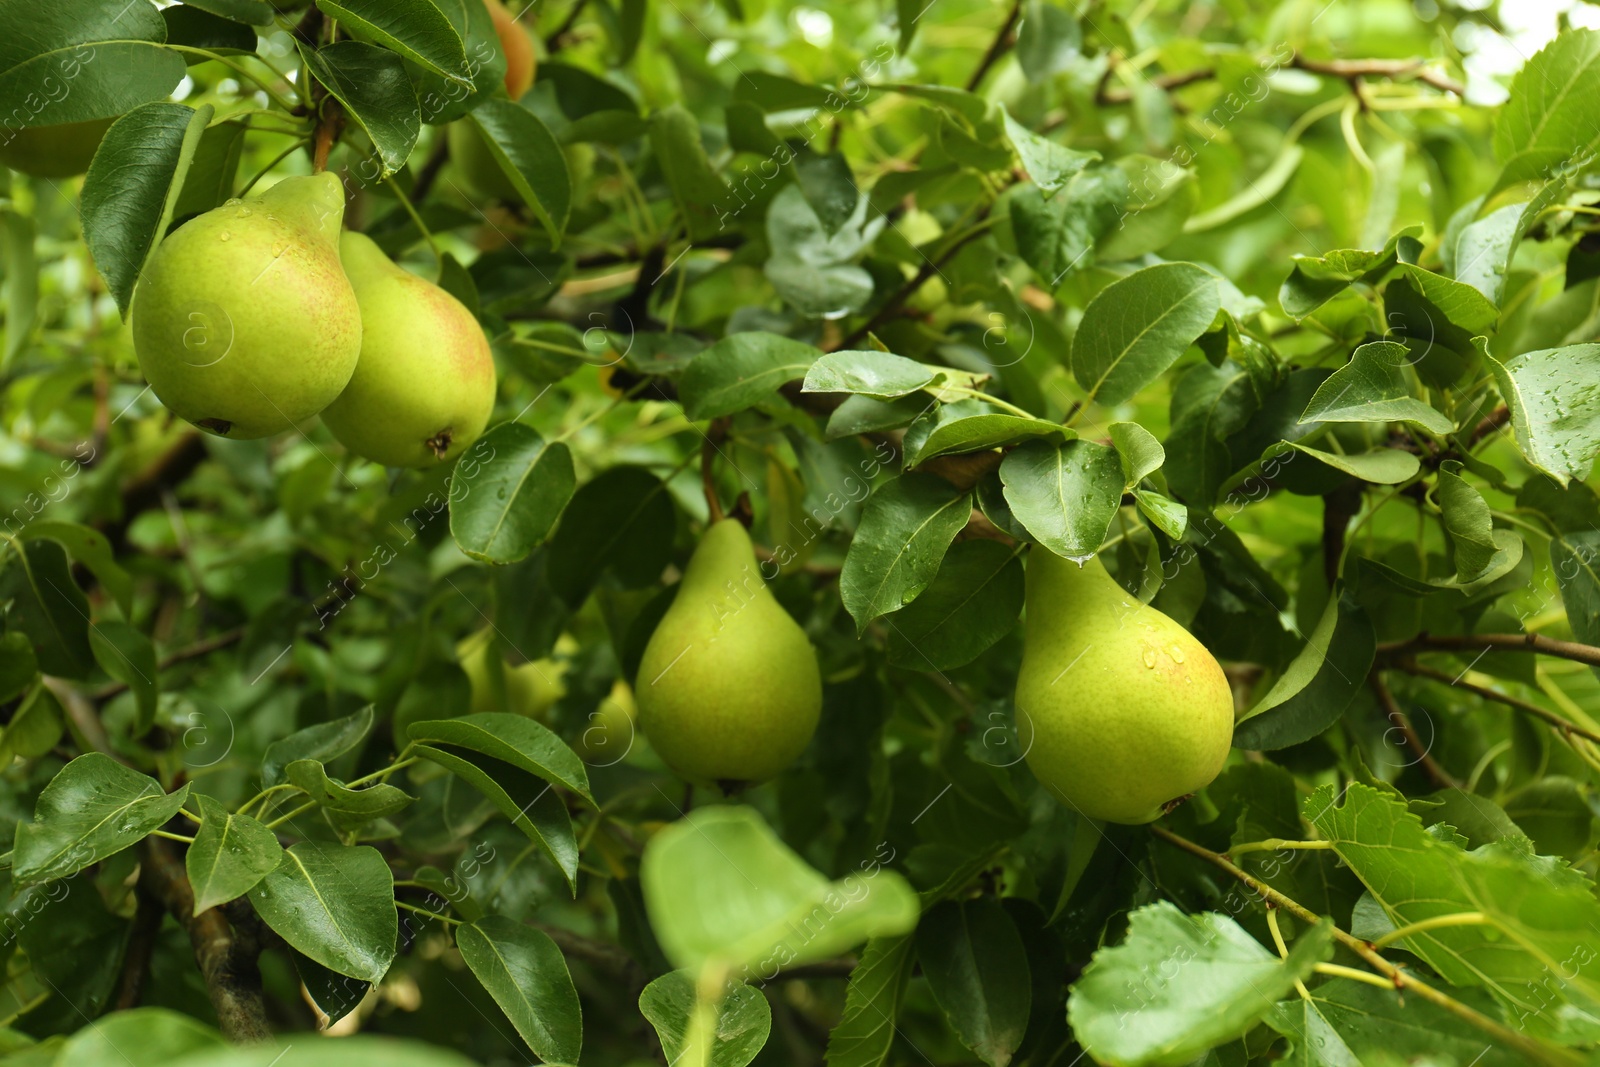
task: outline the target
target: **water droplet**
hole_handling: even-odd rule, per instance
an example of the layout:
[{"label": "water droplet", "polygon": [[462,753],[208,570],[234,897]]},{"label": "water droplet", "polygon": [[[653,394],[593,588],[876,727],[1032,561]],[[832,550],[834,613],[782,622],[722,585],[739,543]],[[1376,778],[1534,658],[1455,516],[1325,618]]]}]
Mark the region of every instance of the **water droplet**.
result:
[{"label": "water droplet", "polygon": [[252,214],[251,210],[247,207],[240,207],[237,213],[237,217],[243,218],[250,217]]},{"label": "water droplet", "polygon": [[225,242],[229,241],[231,238],[231,233],[224,231],[219,234],[219,240]]},{"label": "water droplet", "polygon": [[1157,655],[1154,649],[1147,647],[1143,654],[1143,659],[1144,663],[1147,668],[1154,668],[1156,663]]},{"label": "water droplet", "polygon": [[225,206],[233,206],[241,204],[243,201],[239,198],[231,198],[225,201]]},{"label": "water droplet", "polygon": [[1183,651],[1178,646],[1174,645],[1169,647],[1168,652],[1174,662],[1181,664],[1186,661]]},{"label": "water droplet", "polygon": [[1081,568],[1089,561],[1095,557],[1094,552],[1079,556],[1074,556],[1070,555],[1065,558],[1076,564]]}]

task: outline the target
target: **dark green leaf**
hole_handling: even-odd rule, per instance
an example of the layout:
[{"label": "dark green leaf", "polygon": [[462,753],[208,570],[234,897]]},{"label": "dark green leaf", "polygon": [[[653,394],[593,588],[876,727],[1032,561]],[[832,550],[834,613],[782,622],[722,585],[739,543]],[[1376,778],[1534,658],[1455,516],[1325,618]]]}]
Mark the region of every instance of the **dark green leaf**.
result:
[{"label": "dark green leaf", "polygon": [[1067,186],[1070,180],[1087,166],[1101,158],[1098,152],[1071,149],[1033,133],[1003,112],[1006,133],[1024,168],[1035,185],[1049,195]]},{"label": "dark green leaf", "polygon": [[1093,399],[1104,405],[1122,404],[1168,369],[1214,320],[1221,304],[1216,276],[1189,263],[1168,263],[1145,268],[1104,288],[1086,308],[1074,340],[1072,355],[1073,375]]},{"label": "dark green leaf", "polygon": [[547,934],[502,916],[491,915],[457,928],[456,938],[463,960],[496,1001],[533,1052],[547,1064],[575,1065],[578,1061],[582,1033],[579,999],[561,952]]},{"label": "dark green leaf", "polygon": [[72,678],[84,678],[94,661],[88,637],[88,601],[70,574],[66,551],[55,540],[26,541],[11,538],[0,551],[0,601],[11,600],[7,626],[25,634],[32,643],[39,666],[44,673]]},{"label": "dark green leaf", "polygon": [[317,7],[334,19],[356,39],[385,47],[446,78],[469,85],[469,61],[461,31],[432,0],[316,0]]},{"label": "dark green leaf", "polygon": [[546,539],[575,491],[575,478],[570,451],[563,442],[548,444],[536,431],[522,423],[510,422],[493,428],[473,445],[472,455],[480,458],[469,473],[459,464],[452,474],[450,520],[451,533],[460,549],[472,558],[491,563],[508,563],[520,560]]},{"label": "dark green leaf", "polygon": [[933,382],[936,373],[934,368],[891,353],[870,351],[837,351],[824,354],[813,363],[806,374],[802,391],[858,394],[882,400],[888,400],[914,393]]},{"label": "dark green leaf", "polygon": [[[254,54],[256,50],[257,36],[253,28],[241,22],[211,14],[191,4],[182,4],[164,9],[161,13],[167,28],[167,43],[202,49],[221,54]],[[206,57],[186,52],[185,61],[190,66],[207,61]]]},{"label": "dark green leaf", "polygon": [[1274,750],[1307,741],[1326,730],[1344,713],[1358,689],[1364,685],[1375,656],[1376,640],[1371,621],[1352,598],[1331,597],[1316,627],[1301,650],[1268,691],[1244,716],[1235,729],[1234,746],[1241,749]]},{"label": "dark green leaf", "polygon": [[735,413],[769,398],[786,382],[802,378],[820,354],[814,347],[779,335],[761,332],[743,332],[730,335],[699,354],[691,361],[679,381],[679,394],[687,417],[696,420],[715,418]]},{"label": "dark green leaf", "polygon": [[308,727],[272,743],[266,748],[262,762],[262,776],[265,786],[274,786],[286,782],[285,769],[289,763],[304,759],[330,761],[352,750],[368,736],[373,724],[373,708],[368,706],[349,716]]},{"label": "dark green leaf", "polygon": [[673,104],[653,114],[649,121],[650,144],[687,227],[692,241],[711,236],[722,229],[722,214],[735,202],[721,176],[713,168],[702,143],[698,120],[679,104]]},{"label": "dark green leaf", "polygon": [[128,314],[134,286],[172,218],[189,166],[213,110],[208,104],[197,110],[181,104],[151,103],[136,108],[114,122],[96,152],[85,179],[81,206],[85,240],[124,317]]},{"label": "dark green leaf", "polygon": [[999,467],[1006,499],[1014,516],[1042,546],[1060,556],[1081,561],[1097,552],[1120,504],[1125,482],[1117,452],[1112,448],[1084,440],[1072,440],[1059,445],[1032,441],[1010,452]]},{"label": "dark green leaf", "polygon": [[571,204],[571,181],[564,153],[547,126],[529,110],[505,100],[486,98],[468,116],[506,177],[545,228],[553,244],[559,244],[566,227]]},{"label": "dark green leaf", "polygon": [[286,850],[279,865],[249,891],[249,898],[263,921],[298,951],[337,973],[375,983],[382,979],[395,955],[399,918],[393,897],[393,877],[381,853],[371,847],[331,845],[303,840]]},{"label": "dark green leaf", "polygon": [[1022,610],[1024,595],[1023,568],[1015,550],[999,542],[985,539],[973,539],[953,544],[945,555],[935,578],[919,597],[894,616],[889,632],[889,657],[891,662],[913,669],[952,670],[971,662],[1013,629]]},{"label": "dark green leaf", "polygon": [[154,721],[158,691],[158,669],[154,647],[146,636],[128,624],[117,620],[105,620],[90,627],[89,633],[91,649],[98,664],[111,677],[127,685],[135,696],[138,710],[137,729],[142,734]]},{"label": "dark green leaf", "polygon": [[318,804],[336,826],[342,829],[352,829],[403,810],[416,799],[397,787],[386,783],[376,783],[359,788],[352,788],[330,777],[320,760],[296,760],[286,766],[288,781],[304,791],[309,801]]},{"label": "dark green leaf", "polygon": [[1415,389],[1405,370],[1413,361],[1408,348],[1396,342],[1380,341],[1358,346],[1350,361],[1323,382],[1301,416],[1303,421],[1342,422],[1410,422],[1436,434],[1449,434],[1456,426],[1449,417],[1413,395]]},{"label": "dark green leaf", "polygon": [[264,877],[279,866],[283,851],[274,833],[252,816],[229,812],[225,806],[208,796],[197,794],[196,799],[202,822],[185,856],[186,869],[194,894],[193,913],[197,914],[247,893]]},{"label": "dark green leaf", "polygon": [[933,579],[954,536],[967,524],[971,509],[970,497],[942,479],[928,474],[908,473],[880,486],[866,502],[861,521],[847,553],[840,577],[840,594],[860,633],[873,619],[897,611],[916,598]]},{"label": "dark green leaf", "polygon": [[574,495],[548,548],[547,571],[551,588],[571,606],[581,605],[599,574],[609,569],[627,588],[638,588],[656,582],[670,559],[677,513],[664,482],[644,468],[621,466],[603,472],[581,487]]},{"label": "dark green leaf", "polygon": [[154,779],[126,767],[102,753],[88,753],[73,760],[52,779],[39,796],[33,823],[18,823],[12,861],[12,879],[19,887],[67,877],[134,844],[173,817],[188,795],[188,785],[168,796]]},{"label": "dark green leaf", "polygon": [[312,75],[336,98],[367,133],[377,152],[380,165],[373,174],[361,174],[364,180],[384,179],[403,168],[420,134],[421,122],[418,98],[402,59],[396,53],[357,41],[340,41],[313,51],[301,45],[301,55]]},{"label": "dark green leaf", "polygon": [[166,24],[153,5],[115,0],[81,0],[75,3],[36,5],[14,9],[12,18],[26,18],[26,27],[14,26],[0,45],[0,112],[5,114],[11,129],[60,125],[114,117],[148,102],[165,99],[185,75],[185,62],[178,53],[159,47],[166,38]]},{"label": "dark green leaf", "polygon": [[986,897],[964,902],[944,902],[927,911],[915,934],[917,957],[929,986],[945,1017],[963,1043],[992,1067],[1006,1067],[1021,1041],[1028,1021],[1031,991],[1027,957],[1014,924],[998,900]]},{"label": "dark green leaf", "polygon": [[826,1067],[879,1067],[887,1061],[896,1033],[895,1024],[904,990],[915,961],[913,935],[876,937],[869,940],[850,976],[842,1019],[830,1033],[826,1055]]}]

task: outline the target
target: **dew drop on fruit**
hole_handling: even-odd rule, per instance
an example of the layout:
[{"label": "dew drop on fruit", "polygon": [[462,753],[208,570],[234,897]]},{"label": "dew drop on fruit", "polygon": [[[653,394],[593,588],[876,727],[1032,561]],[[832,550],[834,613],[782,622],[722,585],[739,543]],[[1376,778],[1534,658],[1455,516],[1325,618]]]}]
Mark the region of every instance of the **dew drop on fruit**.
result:
[{"label": "dew drop on fruit", "polygon": [[225,203],[226,206],[234,206],[242,203],[242,199],[234,197],[236,198],[229,198]]},{"label": "dew drop on fruit", "polygon": [[1147,647],[1143,654],[1143,659],[1144,663],[1147,668],[1154,668],[1156,664],[1157,654],[1154,649]]},{"label": "dew drop on fruit", "polygon": [[231,239],[231,235],[229,232],[225,231],[219,234],[219,240],[225,242],[229,241]]},{"label": "dew drop on fruit", "polygon": [[1181,664],[1185,662],[1185,656],[1181,649],[1177,646],[1173,645],[1168,650],[1171,657],[1175,662]]},{"label": "dew drop on fruit", "polygon": [[237,217],[243,218],[251,216],[252,212],[248,207],[241,207],[237,213]]}]

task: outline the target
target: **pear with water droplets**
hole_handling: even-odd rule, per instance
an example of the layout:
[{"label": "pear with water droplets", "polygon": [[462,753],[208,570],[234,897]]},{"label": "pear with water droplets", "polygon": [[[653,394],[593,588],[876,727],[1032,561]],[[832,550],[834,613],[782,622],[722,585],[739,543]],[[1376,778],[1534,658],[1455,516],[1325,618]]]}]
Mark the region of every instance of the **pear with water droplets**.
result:
[{"label": "pear with water droplets", "polygon": [[1150,823],[1171,806],[1209,784],[1219,772],[1230,748],[1234,719],[1231,689],[1219,663],[1199,641],[1168,616],[1139,602],[1119,586],[1096,557],[1081,565],[1036,546],[1029,554],[1026,578],[1026,642],[1016,690],[1017,732],[1033,773],[1052,793],[1077,812],[1094,819],[1127,824]]},{"label": "pear with water droplets", "polygon": [[321,415],[333,436],[354,453],[388,466],[422,468],[452,461],[482,433],[492,412],[496,390],[494,361],[487,339],[472,312],[446,290],[397,266],[368,236],[347,232],[341,240],[342,258],[361,311],[362,335],[359,363],[347,387]]},{"label": "pear with water droplets", "polygon": [[816,728],[821,708],[821,680],[816,654],[803,630],[772,596],[761,575],[747,531],[737,520],[727,519],[710,526],[693,555],[670,608],[659,623],[644,652],[635,687],[639,726],[657,753],[675,772],[693,783],[719,786],[727,792],[776,776],[804,750]]},{"label": "pear with water droplets", "polygon": [[361,348],[362,322],[355,295],[340,262],[339,233],[344,204],[342,184],[334,174],[286,178],[255,199],[233,200],[182,225],[160,244],[136,287],[131,310],[133,340],[141,368],[154,392],[171,411],[211,433],[234,438],[258,438],[281,432],[318,413],[337,397],[353,375]]}]

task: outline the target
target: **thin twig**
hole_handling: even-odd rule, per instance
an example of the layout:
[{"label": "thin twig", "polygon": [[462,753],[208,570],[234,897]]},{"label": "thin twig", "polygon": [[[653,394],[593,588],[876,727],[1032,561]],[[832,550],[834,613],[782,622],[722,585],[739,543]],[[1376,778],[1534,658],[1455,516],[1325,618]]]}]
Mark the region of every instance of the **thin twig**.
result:
[{"label": "thin twig", "polygon": [[1420,651],[1460,651],[1499,650],[1529,652],[1548,655],[1583,663],[1590,666],[1600,667],[1600,647],[1574,642],[1555,639],[1532,633],[1509,634],[1431,635],[1425,633],[1404,641],[1380,644],[1377,649],[1378,655],[1392,657]]},{"label": "thin twig", "polygon": [[1015,44],[1016,36],[1013,31],[1020,16],[1022,0],[1015,0],[999,30],[976,68],[970,77],[965,87],[968,92],[974,92],[991,68]]},{"label": "thin twig", "polygon": [[[1510,1048],[1518,1050],[1537,1062],[1555,1067],[1578,1067],[1583,1061],[1574,1054],[1550,1048],[1487,1017],[1385,959],[1366,942],[1334,926],[1333,936],[1390,981],[1395,988],[1409,991],[1483,1031]],[[1308,924],[1315,925],[1320,917],[1294,900],[1244,871],[1225,857],[1159,826],[1151,826],[1151,831],[1165,841],[1216,866],[1254,891],[1270,906],[1282,907]]]},{"label": "thin twig", "polygon": [[908,281],[883,304],[868,320],[842,340],[833,350],[844,350],[854,348],[889,318],[946,264],[961,247],[987,231],[980,224],[989,214],[990,206],[985,206],[974,221],[972,228],[968,232],[949,244],[935,259],[926,260],[913,278]]},{"label": "thin twig", "polygon": [[[1426,65],[1429,61],[1421,59],[1377,59],[1315,60],[1296,54],[1288,65],[1310,73],[1341,78],[1354,85],[1361,77],[1373,77],[1394,80],[1413,78],[1441,91],[1463,97],[1466,87]],[[1217,69],[1208,67],[1157,75],[1146,79],[1150,85],[1168,92],[1217,77]],[[1133,100],[1133,90],[1123,88],[1112,88],[1103,80],[1095,101],[1101,104],[1126,104]]]},{"label": "thin twig", "polygon": [[[159,669],[164,670],[183,662],[208,655],[212,652],[237,644],[245,634],[245,628],[239,627],[200,641],[172,653],[159,663]],[[86,694],[92,700],[99,704],[128,689],[127,683],[118,681],[109,683]]]},{"label": "thin twig", "polygon": [[1537,705],[1489,687],[1474,684],[1411,660],[1403,660],[1395,664],[1396,668],[1419,677],[1430,679],[1465,691],[1537,717],[1564,734],[1575,734],[1600,744],[1600,733],[1578,725]]},{"label": "thin twig", "polygon": [[1368,681],[1391,724],[1401,732],[1407,745],[1416,756],[1417,762],[1436,787],[1443,788],[1460,788],[1461,784],[1431,756],[1428,745],[1424,744],[1391,692],[1382,680],[1379,672],[1375,670],[1369,676]]}]

